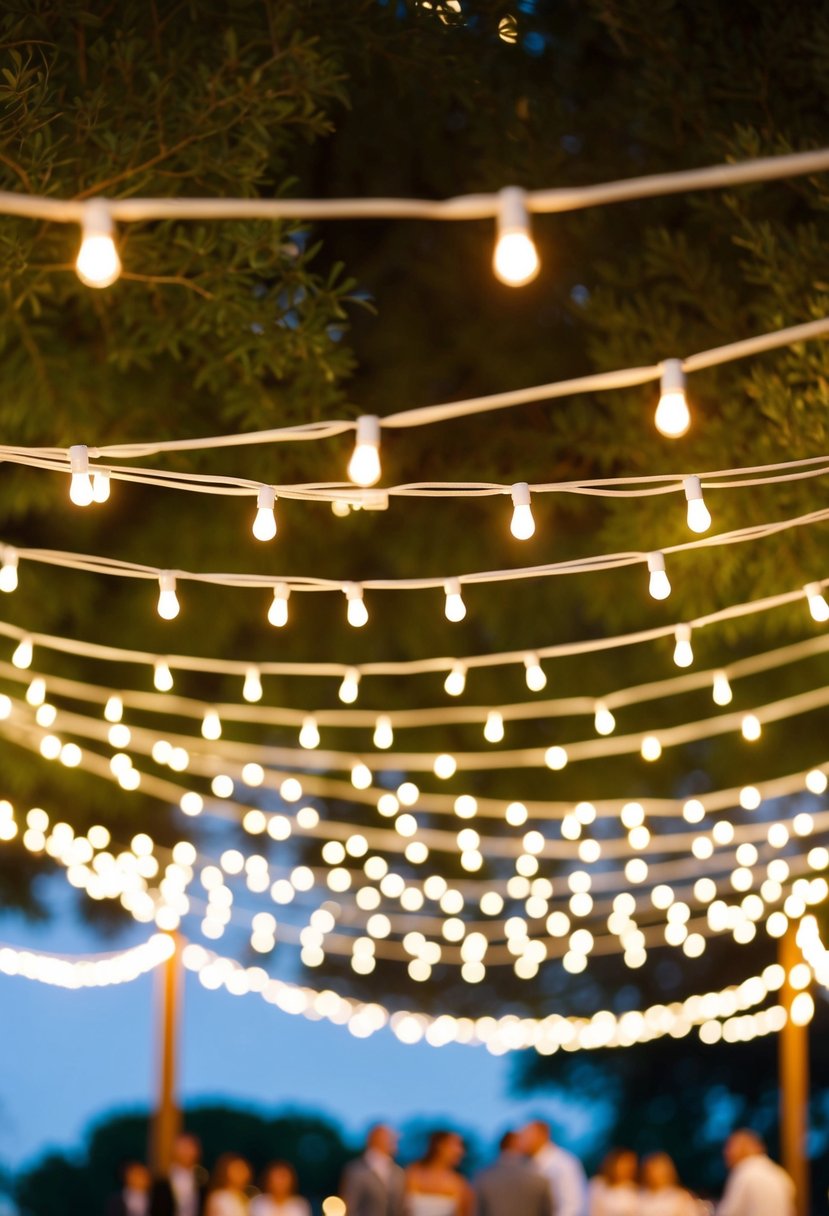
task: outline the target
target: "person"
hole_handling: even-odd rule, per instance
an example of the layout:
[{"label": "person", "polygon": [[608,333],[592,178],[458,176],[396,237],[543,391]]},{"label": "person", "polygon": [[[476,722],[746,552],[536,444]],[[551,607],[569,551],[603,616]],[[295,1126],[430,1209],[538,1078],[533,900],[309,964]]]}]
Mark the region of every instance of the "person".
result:
[{"label": "person", "polygon": [[174,1140],[172,1151],[172,1162],[167,1177],[158,1179],[154,1182],[150,1205],[150,1216],[203,1216],[207,1176],[201,1165],[201,1144],[197,1137],[188,1133],[181,1133]]},{"label": "person", "polygon": [[141,1161],[127,1161],[120,1170],[121,1188],[111,1196],[106,1205],[106,1216],[149,1216],[152,1181],[151,1173]]},{"label": "person", "polygon": [[473,1205],[473,1196],[470,1186],[458,1172],[458,1168],[465,1154],[465,1147],[462,1138],[456,1133],[440,1129],[431,1135],[425,1156],[418,1162],[409,1167],[406,1173],[406,1216],[471,1216]]},{"label": "person", "polygon": [[405,1175],[394,1159],[397,1148],[397,1137],[392,1128],[381,1123],[372,1127],[368,1134],[364,1153],[346,1167],[341,1184],[341,1196],[345,1203],[348,1216],[403,1216],[405,1209]]},{"label": "person", "polygon": [[225,1153],[217,1159],[205,1205],[205,1216],[248,1216],[249,1204],[247,1189],[250,1185],[252,1174],[251,1168],[247,1161],[237,1154]]},{"label": "person", "polygon": [[267,1165],[262,1178],[262,1193],[252,1199],[249,1210],[250,1216],[310,1216],[310,1206],[306,1200],[298,1195],[296,1173],[292,1165],[284,1161],[277,1161]]},{"label": "person", "polygon": [[718,1216],[795,1216],[795,1188],[792,1180],[785,1170],[769,1158],[762,1138],[752,1130],[743,1128],[731,1133],[724,1147],[724,1157],[729,1170],[729,1176],[723,1197],[717,1209]]},{"label": "person", "polygon": [[654,1152],[645,1157],[642,1163],[640,1176],[641,1190],[639,1199],[641,1216],[697,1216],[699,1206],[688,1191],[680,1185],[676,1168],[672,1159],[666,1152]]},{"label": "person", "polygon": [[522,1138],[515,1132],[506,1132],[500,1143],[500,1154],[495,1163],[480,1173],[475,1181],[474,1194],[477,1207],[477,1216],[553,1216],[554,1212],[550,1187],[546,1179],[535,1170],[524,1153],[520,1151]]},{"label": "person", "polygon": [[542,1120],[534,1120],[526,1125],[521,1134],[521,1145],[536,1171],[545,1178],[550,1188],[555,1216],[587,1216],[587,1179],[581,1163],[576,1156],[553,1142],[550,1125]]},{"label": "person", "polygon": [[589,1190],[589,1216],[640,1216],[640,1193],[637,1185],[638,1161],[636,1154],[628,1148],[615,1148],[605,1157],[598,1176],[592,1180]]}]

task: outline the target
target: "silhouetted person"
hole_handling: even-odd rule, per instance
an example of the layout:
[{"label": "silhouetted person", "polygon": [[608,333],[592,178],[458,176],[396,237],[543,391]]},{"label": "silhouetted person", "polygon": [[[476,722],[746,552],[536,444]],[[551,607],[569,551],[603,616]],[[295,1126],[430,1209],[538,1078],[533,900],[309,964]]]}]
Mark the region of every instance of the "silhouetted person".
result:
[{"label": "silhouetted person", "polygon": [[793,1181],[784,1170],[767,1156],[765,1145],[760,1136],[748,1129],[741,1129],[732,1133],[724,1147],[724,1156],[730,1172],[723,1198],[717,1210],[718,1216],[795,1216],[795,1189]]},{"label": "silhouetted person", "polygon": [[197,1137],[183,1132],[174,1141],[171,1164],[167,1177],[156,1180],[153,1187],[151,1206],[151,1216],[203,1216],[207,1180],[206,1173],[201,1166],[201,1144]]},{"label": "silhouetted person", "polygon": [[106,1205],[106,1216],[150,1216],[150,1207],[152,1179],[149,1169],[142,1162],[128,1161],[123,1166],[120,1172],[122,1187],[111,1196]]},{"label": "silhouetted person", "polygon": [[508,1132],[502,1137],[499,1156],[495,1163],[478,1175],[474,1184],[474,1191],[477,1207],[477,1216],[553,1216],[554,1211],[549,1186],[545,1178],[535,1170],[525,1155],[517,1149],[521,1140],[515,1132]]},{"label": "silhouetted person", "polygon": [[346,1166],[341,1186],[341,1197],[345,1201],[348,1216],[403,1216],[405,1208],[405,1175],[394,1159],[397,1148],[397,1134],[386,1124],[378,1124],[371,1128],[368,1134],[364,1154]]},{"label": "silhouetted person", "polygon": [[470,1186],[457,1169],[465,1155],[465,1146],[461,1136],[454,1132],[442,1130],[431,1134],[426,1154],[422,1159],[410,1166],[406,1173],[406,1216],[472,1216],[473,1206],[473,1196]]},{"label": "silhouetted person", "polygon": [[533,1166],[546,1180],[550,1188],[555,1216],[587,1216],[587,1179],[580,1161],[576,1156],[553,1142],[549,1124],[542,1120],[535,1120],[526,1125],[521,1134],[521,1148],[530,1159]]}]

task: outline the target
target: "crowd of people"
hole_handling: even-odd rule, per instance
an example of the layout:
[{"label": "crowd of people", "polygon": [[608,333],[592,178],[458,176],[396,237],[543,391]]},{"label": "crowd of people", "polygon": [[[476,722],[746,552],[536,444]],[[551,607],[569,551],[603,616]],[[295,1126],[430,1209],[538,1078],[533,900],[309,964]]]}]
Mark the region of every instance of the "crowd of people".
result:
[{"label": "crowd of people", "polygon": [[[346,1167],[340,1190],[341,1207],[326,1206],[348,1216],[698,1216],[716,1211],[717,1216],[795,1216],[795,1194],[792,1180],[768,1155],[761,1137],[746,1128],[731,1133],[723,1151],[729,1174],[723,1198],[715,1208],[681,1185],[674,1163],[665,1152],[654,1152],[640,1161],[634,1151],[619,1146],[607,1155],[597,1176],[589,1181],[578,1158],[553,1141],[549,1125],[540,1120],[502,1136],[498,1158],[469,1181],[459,1170],[466,1152],[462,1137],[451,1131],[434,1131],[424,1157],[404,1170],[396,1161],[397,1135],[389,1125],[379,1123],[370,1130],[363,1153]],[[112,1198],[105,1216],[311,1216],[310,1204],[298,1194],[295,1169],[285,1161],[270,1162],[255,1188],[252,1168],[242,1156],[229,1153],[220,1157],[210,1178],[201,1167],[201,1147],[196,1137],[184,1133],[175,1141],[172,1164],[167,1177],[154,1179],[144,1163],[128,1162],[124,1168],[121,1189]]]}]

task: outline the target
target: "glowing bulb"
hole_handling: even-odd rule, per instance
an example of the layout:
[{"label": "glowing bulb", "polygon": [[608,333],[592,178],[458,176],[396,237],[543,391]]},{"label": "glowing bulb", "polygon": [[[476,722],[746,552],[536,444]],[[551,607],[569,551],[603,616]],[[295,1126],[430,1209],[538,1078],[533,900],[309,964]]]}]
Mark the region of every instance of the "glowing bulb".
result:
[{"label": "glowing bulb", "polygon": [[605,702],[596,702],[594,720],[594,726],[596,731],[599,735],[606,736],[612,734],[615,729],[616,723],[615,717]]},{"label": "glowing bulb", "polygon": [[277,525],[274,510],[275,494],[273,488],[269,486],[261,486],[258,492],[257,503],[257,510],[252,529],[254,538],[262,542],[271,541],[277,534]]},{"label": "glowing bulb", "polygon": [[0,565],[0,590],[7,593],[13,593],[18,587],[18,556],[17,551],[9,547],[4,547],[0,552],[2,552],[2,565]]},{"label": "glowing bulb", "polygon": [[316,721],[313,716],[306,716],[303,721],[299,737],[300,746],[307,750],[311,750],[317,748],[320,742],[320,735]]},{"label": "glowing bulb", "polygon": [[545,763],[552,771],[559,771],[567,765],[569,757],[565,748],[556,745],[548,748],[545,753]]},{"label": "glowing bulb", "polygon": [[243,691],[243,696],[246,701],[250,703],[258,702],[262,699],[263,693],[261,678],[259,670],[254,665],[247,669],[244,682]]},{"label": "glowing bulb", "polygon": [[757,741],[760,737],[762,733],[762,726],[757,716],[753,714],[747,714],[742,718],[741,731],[744,739],[751,742]]},{"label": "glowing bulb", "polygon": [[372,775],[370,770],[365,763],[358,761],[352,766],[351,773],[351,782],[355,789],[362,790],[366,790],[371,786],[372,780]]},{"label": "glowing bulb", "polygon": [[686,668],[693,664],[694,659],[691,641],[691,626],[686,624],[676,626],[675,635],[674,663],[679,667]]},{"label": "glowing bulb", "polygon": [[103,470],[99,469],[94,471],[92,479],[92,496],[95,503],[102,504],[109,500],[111,487],[110,482],[110,474],[108,470]]},{"label": "glowing bulb", "polygon": [[205,711],[201,729],[202,736],[207,740],[216,741],[222,736],[222,724],[218,713],[214,707]]},{"label": "glowing bulb", "polygon": [[666,572],[664,555],[660,552],[651,552],[646,559],[650,575],[649,584],[649,592],[654,599],[661,600],[667,599],[671,592],[671,585]]},{"label": "glowing bulb", "polygon": [[284,627],[288,621],[288,602],[291,594],[290,587],[284,583],[278,583],[274,589],[273,598],[268,614],[268,622],[275,627]]},{"label": "glowing bulb", "polygon": [[26,701],[30,706],[37,707],[42,705],[46,698],[46,681],[41,677],[36,677],[31,682],[27,689],[25,696]]},{"label": "glowing bulb", "polygon": [[112,694],[107,701],[104,710],[104,716],[105,720],[113,724],[121,721],[123,714],[123,702],[121,697],[116,694]]},{"label": "glowing bulb", "polygon": [[527,686],[530,691],[538,692],[544,689],[547,683],[547,678],[543,669],[540,664],[538,656],[533,654],[527,654],[524,659]]},{"label": "glowing bulb", "polygon": [[655,424],[658,431],[664,436],[670,438],[679,438],[689,430],[691,420],[686,395],[686,379],[681,360],[669,359],[662,364],[661,393],[655,416]]},{"label": "glowing bulb", "polygon": [[154,662],[153,671],[153,683],[157,691],[164,692],[168,692],[172,690],[174,681],[171,670],[166,660],[158,659]]},{"label": "glowing bulb", "polygon": [[535,532],[535,521],[532,513],[530,489],[527,483],[517,483],[512,486],[511,493],[514,508],[510,528],[513,537],[519,540],[525,540],[531,538]]},{"label": "glowing bulb", "polygon": [[380,422],[377,416],[364,415],[358,419],[357,424],[355,448],[348,466],[348,475],[351,481],[360,486],[369,487],[375,484],[381,476],[381,469],[379,453],[380,439]]},{"label": "glowing bulb", "polygon": [[82,445],[73,445],[69,450],[71,477],[69,495],[71,500],[75,505],[83,507],[90,505],[94,501],[92,482],[90,477],[87,446]]},{"label": "glowing bulb", "polygon": [[466,684],[466,668],[462,663],[458,662],[453,665],[444,682],[444,687],[447,694],[453,696],[459,696],[463,694]]},{"label": "glowing bulb", "polygon": [[445,617],[452,622],[460,622],[466,617],[466,607],[462,597],[460,580],[454,578],[445,582]]},{"label": "glowing bulb", "polygon": [[820,583],[812,583],[803,588],[808,600],[809,607],[812,619],[818,623],[824,623],[829,621],[829,602],[827,602]]},{"label": "glowing bulb", "polygon": [[525,285],[534,279],[538,273],[540,265],[537,251],[531,235],[530,221],[524,191],[516,187],[506,187],[500,191],[497,221],[497,237],[493,261],[494,274],[505,285],[517,287]]},{"label": "glowing bulb", "polygon": [[88,287],[104,288],[112,284],[120,275],[121,263],[113,238],[113,226],[108,207],[102,200],[93,200],[85,205],[82,223],[82,241],[76,261],[76,271],[80,280]]},{"label": "glowing bulb", "polygon": [[733,697],[733,693],[726,671],[719,671],[715,673],[713,683],[713,699],[715,703],[720,706],[724,706],[730,704]]},{"label": "glowing bulb", "polygon": [[176,591],[176,578],[170,571],[164,571],[159,576],[159,596],[157,608],[158,614],[162,619],[170,621],[174,619],[179,615],[180,607]]},{"label": "glowing bulb", "polygon": [[504,724],[502,715],[499,711],[493,710],[488,713],[484,728],[484,737],[487,742],[494,743],[502,741],[504,737]]},{"label": "glowing bulb", "polygon": [[374,746],[380,749],[388,749],[393,745],[394,739],[393,729],[391,719],[385,715],[381,715],[376,722],[373,738]]},{"label": "glowing bulb", "polygon": [[368,621],[368,614],[364,600],[362,587],[354,583],[346,583],[343,588],[347,603],[347,620],[352,627],[359,628],[364,626]]},{"label": "glowing bulb", "polygon": [[338,692],[339,698],[344,704],[352,704],[357,700],[359,689],[360,673],[354,668],[348,668],[345,673]]},{"label": "glowing bulb", "polygon": [[12,656],[12,664],[17,668],[23,670],[27,669],[31,666],[33,659],[33,644],[30,638],[21,639]]},{"label": "glowing bulb", "polygon": [[648,762],[654,762],[659,759],[662,753],[662,747],[658,738],[653,735],[648,735],[643,738],[641,746],[641,755],[644,760]]},{"label": "glowing bulb", "polygon": [[700,478],[696,476],[685,477],[683,484],[687,503],[687,520],[690,530],[699,534],[706,532],[710,528],[712,520],[710,513],[704,501]]},{"label": "glowing bulb", "polygon": [[443,753],[436,756],[433,766],[433,770],[436,776],[443,780],[448,780],[454,775],[457,769],[457,763],[454,757],[447,753]]}]

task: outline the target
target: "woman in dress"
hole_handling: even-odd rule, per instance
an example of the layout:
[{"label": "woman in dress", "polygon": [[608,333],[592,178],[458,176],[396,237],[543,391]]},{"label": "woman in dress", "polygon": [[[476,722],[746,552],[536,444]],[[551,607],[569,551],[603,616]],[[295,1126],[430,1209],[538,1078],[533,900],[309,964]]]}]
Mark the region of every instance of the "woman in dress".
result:
[{"label": "woman in dress", "polygon": [[638,1161],[636,1154],[628,1148],[615,1148],[605,1157],[598,1176],[591,1181],[589,1192],[589,1216],[640,1216],[640,1191],[637,1185]]},{"label": "woman in dress", "polygon": [[641,1173],[641,1216],[697,1216],[700,1210],[699,1206],[688,1191],[681,1186],[673,1160],[666,1152],[655,1152],[646,1157],[642,1162]]},{"label": "woman in dress", "polygon": [[311,1210],[308,1201],[298,1195],[296,1173],[292,1165],[284,1161],[277,1161],[267,1165],[262,1178],[262,1193],[253,1198],[250,1205],[249,1216],[310,1216]]},{"label": "woman in dress", "polygon": [[465,1154],[465,1146],[460,1136],[455,1133],[443,1130],[434,1132],[430,1137],[427,1151],[422,1160],[410,1166],[406,1173],[406,1216],[471,1216],[473,1209],[472,1189],[457,1170]]},{"label": "woman in dress", "polygon": [[205,1207],[205,1216],[248,1216],[249,1208],[249,1199],[247,1191],[252,1177],[251,1167],[245,1159],[235,1154],[222,1154],[216,1163]]}]

